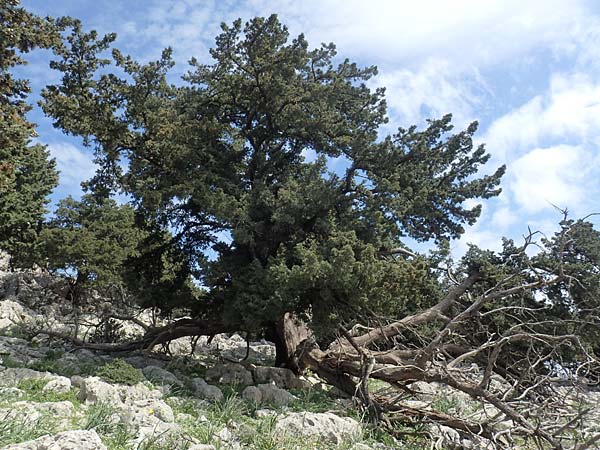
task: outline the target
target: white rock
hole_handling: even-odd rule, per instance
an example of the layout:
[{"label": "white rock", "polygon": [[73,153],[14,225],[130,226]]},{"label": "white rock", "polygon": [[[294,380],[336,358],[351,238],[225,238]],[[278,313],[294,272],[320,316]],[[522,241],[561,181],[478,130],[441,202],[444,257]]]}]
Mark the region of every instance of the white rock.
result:
[{"label": "white rock", "polygon": [[286,406],[292,401],[296,399],[296,397],[287,391],[276,386],[271,384],[261,384],[257,386],[261,394],[261,401],[267,403],[271,404],[278,407]]},{"label": "white rock", "polygon": [[425,400],[432,400],[440,391],[440,386],[436,383],[430,383],[419,381],[410,384],[410,389],[418,394],[419,397]]},{"label": "white rock", "polygon": [[0,302],[0,332],[19,324],[31,322],[36,313],[13,300],[4,300]]},{"label": "white rock", "polygon": [[152,390],[142,383],[137,384],[132,386],[126,385],[120,385],[116,386],[117,391],[118,390],[121,401],[125,403],[130,403],[138,400],[149,399],[160,399],[163,397],[163,393],[159,389]]},{"label": "white rock", "polygon": [[213,445],[201,444],[194,444],[187,449],[190,450],[215,450],[215,448]]},{"label": "white rock", "polygon": [[278,415],[276,411],[269,409],[259,409],[255,411],[255,417],[259,419],[261,418],[265,418],[269,417],[276,416]]},{"label": "white rock", "polygon": [[102,442],[100,438],[94,430],[73,430],[60,433],[54,436],[44,436],[32,441],[7,446],[1,450],[108,450]]},{"label": "white rock", "polygon": [[13,399],[15,398],[19,398],[23,397],[25,393],[23,390],[13,387],[0,387],[0,398],[4,400],[11,398]]},{"label": "white rock", "polygon": [[219,440],[223,442],[230,442],[234,440],[234,436],[232,432],[230,431],[228,427],[225,427],[217,433],[216,432],[215,437]]},{"label": "white rock", "polygon": [[431,426],[430,429],[433,439],[435,440],[433,448],[437,449],[460,448],[464,448],[460,445],[462,444],[461,439],[460,433],[454,429],[446,426],[436,424]]},{"label": "white rock", "polygon": [[189,442],[184,436],[183,430],[177,423],[167,423],[157,420],[155,423],[149,426],[143,426],[138,429],[136,438],[132,442],[132,448],[137,449],[146,448],[146,444],[150,444],[150,448],[155,448],[155,446],[160,446],[160,448],[171,448],[175,449],[182,448]]},{"label": "white rock", "polygon": [[195,417],[190,414],[184,413],[179,413],[175,415],[175,420],[177,423],[186,422],[190,422],[195,421]]},{"label": "white rock", "polygon": [[276,425],[276,431],[280,433],[286,433],[292,436],[300,436],[323,439],[329,443],[337,445],[341,444],[345,439],[349,439],[361,432],[361,428],[360,423],[351,418],[345,417],[340,417],[332,413],[318,413],[304,412],[302,413],[291,413],[277,420]]},{"label": "white rock", "polygon": [[143,426],[152,426],[156,424],[157,420],[168,423],[174,422],[174,415],[171,407],[162,400],[152,399],[138,400],[124,405],[120,408],[119,413],[124,423],[129,426],[135,428],[139,428]]},{"label": "white rock", "polygon": [[192,378],[190,382],[195,393],[199,398],[205,399],[213,401],[222,401],[224,398],[222,391],[216,386],[208,384],[201,378]]},{"label": "white rock", "polygon": [[42,391],[44,392],[67,393],[71,390],[71,379],[61,376],[51,380],[43,387]]},{"label": "white rock", "polygon": [[97,377],[88,377],[83,380],[80,388],[79,399],[89,404],[91,403],[104,402],[109,403],[114,405],[118,405],[122,403],[119,391],[116,387],[103,381]]}]

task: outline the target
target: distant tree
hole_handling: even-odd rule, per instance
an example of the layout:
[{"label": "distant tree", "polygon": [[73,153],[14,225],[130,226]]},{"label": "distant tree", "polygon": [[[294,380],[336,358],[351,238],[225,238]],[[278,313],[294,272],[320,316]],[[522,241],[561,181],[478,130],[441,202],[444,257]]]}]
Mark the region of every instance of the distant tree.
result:
[{"label": "distant tree", "polygon": [[44,254],[48,268],[66,274],[71,280],[70,298],[76,304],[80,302],[82,295],[91,288],[106,292],[115,286],[122,286],[124,265],[127,260],[138,255],[138,247],[145,234],[136,226],[133,209],[127,205],[118,205],[113,199],[97,199],[90,195],[86,195],[79,201],[69,197],[60,202],[54,216],[48,223],[41,235],[45,248]]},{"label": "distant tree", "polygon": [[26,63],[22,55],[37,47],[50,48],[59,41],[59,33],[51,20],[38,17],[18,7],[18,0],[0,0],[0,249],[11,254],[11,265],[29,266],[36,260],[36,253],[39,248],[38,234],[46,211],[45,207],[48,202],[48,196],[57,184],[58,178],[54,163],[44,145],[30,143],[36,135],[34,125],[26,120],[26,113],[32,108],[24,100],[30,91],[27,81],[14,78],[11,72],[12,67]]}]

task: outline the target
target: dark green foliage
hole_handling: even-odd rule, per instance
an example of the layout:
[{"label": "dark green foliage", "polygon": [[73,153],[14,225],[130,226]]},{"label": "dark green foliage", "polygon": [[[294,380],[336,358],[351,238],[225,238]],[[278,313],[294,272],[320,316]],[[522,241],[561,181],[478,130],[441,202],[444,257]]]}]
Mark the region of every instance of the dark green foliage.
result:
[{"label": "dark green foliage", "polygon": [[48,196],[57,184],[58,178],[54,162],[43,145],[30,143],[36,135],[33,123],[28,122],[25,115],[32,108],[24,100],[30,91],[27,81],[13,78],[10,68],[27,63],[21,56],[37,47],[48,48],[56,44],[59,34],[50,20],[37,17],[18,7],[18,0],[0,0],[0,249],[6,251],[12,256],[11,261],[12,266],[31,266],[39,256],[39,245],[38,234],[41,228]]},{"label": "dark green foliage", "polygon": [[201,294],[201,290],[194,285],[191,278],[192,274],[189,259],[169,233],[144,227],[144,238],[138,244],[139,253],[134,257],[129,258],[122,269],[122,277],[129,293],[136,298],[139,305],[145,308],[158,308],[164,314],[169,314],[173,309],[196,307],[198,298]]},{"label": "dark green foliage", "polygon": [[90,195],[85,195],[79,202],[70,197],[60,202],[54,217],[42,233],[49,268],[63,272],[73,277],[72,291],[75,297],[79,297],[87,284],[93,283],[94,287],[105,292],[118,291],[122,281],[122,273],[125,262],[137,255],[138,246],[145,234],[135,224],[133,209],[126,205],[119,206],[111,199],[97,199]]},{"label": "dark green foliage", "polygon": [[[439,293],[431,262],[424,258],[394,260],[388,250],[401,246],[403,237],[439,242],[459,236],[479,216],[480,208],[464,208],[464,200],[496,196],[503,167],[490,176],[476,177],[477,170],[489,159],[483,147],[474,148],[472,138],[477,124],[453,135],[449,116],[430,122],[425,130],[401,129],[394,135],[379,140],[380,126],[387,121],[384,89],[370,90],[365,83],[378,72],[374,67],[361,68],[347,60],[335,64],[336,50],[333,43],[311,50],[302,35],[290,40],[287,29],[273,16],[224,26],[211,53],[215,63],[206,66],[194,60],[181,88],[167,83],[167,74],[172,65],[170,48],[164,51],[160,60],[143,65],[113,49],[111,58],[118,70],[110,74],[104,53],[115,37],[83,32],[78,22],[65,21],[72,29],[52,66],[64,73],[62,83],[45,90],[43,108],[63,131],[81,136],[95,148],[100,169],[88,186],[98,198],[120,188],[129,194],[142,218],[162,230],[175,230],[172,247],[149,243],[141,280],[152,288],[160,284],[169,290],[171,281],[163,275],[175,269],[177,284],[191,272],[207,289],[202,301],[196,303],[195,313],[224,319],[228,324],[250,330],[275,322],[287,310],[309,316],[322,331],[365,314],[396,315],[430,304]],[[161,295],[148,303],[172,308]],[[343,166],[334,174],[327,167],[337,159]],[[212,247],[217,256],[208,262],[205,251]],[[120,165],[125,159],[129,162],[125,173]]]},{"label": "dark green foliage", "polygon": [[134,385],[145,380],[145,378],[141,370],[134,367],[121,359],[115,359],[105,364],[96,371],[96,375],[108,382],[113,383],[117,383],[130,385]]}]

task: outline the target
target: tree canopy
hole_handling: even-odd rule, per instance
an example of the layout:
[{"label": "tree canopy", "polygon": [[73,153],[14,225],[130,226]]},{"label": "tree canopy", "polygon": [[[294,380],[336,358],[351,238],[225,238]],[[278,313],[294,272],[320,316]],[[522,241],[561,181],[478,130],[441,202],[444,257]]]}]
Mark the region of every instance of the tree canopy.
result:
[{"label": "tree canopy", "polygon": [[[480,207],[465,208],[465,200],[497,196],[503,166],[490,175],[477,176],[478,169],[490,159],[483,146],[474,149],[475,122],[463,131],[453,134],[450,115],[430,122],[424,130],[399,128],[396,134],[380,138],[381,126],[388,121],[383,89],[370,90],[366,83],[377,72],[375,67],[361,68],[347,60],[338,61],[333,43],[311,50],[302,34],[293,39],[275,16],[225,25],[211,52],[214,64],[202,64],[195,59],[180,85],[169,84],[167,77],[173,62],[168,48],[157,61],[142,65],[112,49],[112,63],[102,55],[115,37],[83,32],[78,22],[70,22],[72,31],[52,67],[63,72],[62,84],[45,89],[43,107],[61,130],[83,137],[95,150],[100,169],[88,188],[98,196],[118,189],[131,195],[138,210],[172,232],[194,266],[196,278],[208,289],[200,309],[210,306],[228,322],[247,329],[270,324],[287,312],[303,313],[316,323],[349,319],[350,315],[376,306],[390,313],[390,303],[401,309],[411,302],[425,302],[432,287],[426,261],[397,261],[381,257],[401,245],[403,237],[440,242],[459,236],[480,215]],[[207,248],[217,254],[212,260],[206,260]],[[333,172],[332,163],[343,168]]]},{"label": "tree canopy", "polygon": [[26,114],[31,108],[25,100],[30,90],[27,80],[15,79],[11,72],[12,67],[26,63],[22,56],[35,48],[49,48],[57,43],[60,35],[51,20],[37,17],[18,7],[17,0],[1,0],[0,5],[0,249],[7,251],[11,256],[12,265],[30,265],[35,261],[39,243],[37,238],[46,210],[47,198],[58,182],[58,178],[54,160],[50,159],[47,149],[42,144],[32,143],[32,139],[36,136],[34,125],[27,120]]}]

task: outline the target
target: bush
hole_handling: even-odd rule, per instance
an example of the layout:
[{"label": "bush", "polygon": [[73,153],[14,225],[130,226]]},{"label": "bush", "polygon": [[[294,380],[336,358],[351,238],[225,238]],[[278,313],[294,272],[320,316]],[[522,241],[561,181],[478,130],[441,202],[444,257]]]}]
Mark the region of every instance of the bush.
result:
[{"label": "bush", "polygon": [[128,363],[121,359],[116,359],[103,365],[96,373],[97,376],[108,382],[125,384],[130,385],[134,385],[145,380],[142,372]]}]

